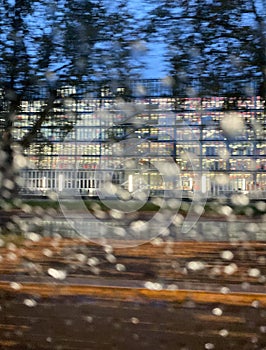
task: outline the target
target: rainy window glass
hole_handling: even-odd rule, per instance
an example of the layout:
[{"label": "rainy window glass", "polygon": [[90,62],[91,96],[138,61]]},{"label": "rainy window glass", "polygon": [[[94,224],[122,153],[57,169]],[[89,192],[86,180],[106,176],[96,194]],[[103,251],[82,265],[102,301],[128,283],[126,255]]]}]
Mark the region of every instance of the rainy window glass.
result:
[{"label": "rainy window glass", "polygon": [[79,349],[148,349],[183,350],[266,349],[266,143],[265,139],[266,103],[266,1],[164,0],[113,1],[105,0],[59,0],[53,3],[28,0],[5,0],[1,2],[0,21],[0,348],[13,350],[30,349],[74,350]]}]

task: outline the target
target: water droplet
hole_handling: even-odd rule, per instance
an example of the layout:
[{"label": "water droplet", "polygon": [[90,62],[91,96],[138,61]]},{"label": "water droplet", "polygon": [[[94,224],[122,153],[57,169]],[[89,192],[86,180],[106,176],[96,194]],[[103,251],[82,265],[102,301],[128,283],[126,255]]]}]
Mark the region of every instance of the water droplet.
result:
[{"label": "water droplet", "polygon": [[126,271],[126,269],[125,265],[121,264],[116,264],[116,270],[120,272],[122,272]]},{"label": "water droplet", "polygon": [[177,214],[174,218],[172,223],[177,227],[180,227],[178,226],[182,225],[183,221],[184,221],[184,217],[180,214]]},{"label": "water droplet", "polygon": [[148,281],[144,283],[144,287],[147,289],[152,290],[153,288],[153,282]]},{"label": "water droplet", "polygon": [[138,324],[140,322],[138,318],[134,317],[133,318],[132,316],[131,321],[133,324]]},{"label": "water droplet", "polygon": [[17,255],[15,253],[11,252],[7,254],[7,259],[11,261],[15,261],[17,259]]},{"label": "water droplet", "polygon": [[247,232],[254,233],[259,232],[259,228],[257,224],[255,223],[247,223],[249,224],[245,225],[245,229]]},{"label": "water droplet", "polygon": [[264,334],[265,332],[266,334],[266,326],[260,326],[260,332]]},{"label": "water droplet", "polygon": [[22,286],[20,283],[15,282],[11,282],[10,285],[11,288],[15,290],[20,290]]},{"label": "water droplet", "polygon": [[190,262],[186,264],[186,266],[189,270],[196,271],[200,271],[205,269],[205,263],[200,261],[190,261]]},{"label": "water droplet", "polygon": [[31,206],[27,204],[23,204],[21,207],[21,210],[26,213],[31,213],[32,211],[32,210]]},{"label": "water droplet", "polygon": [[250,268],[248,271],[248,276],[251,277],[256,278],[260,276],[260,270],[256,268]]},{"label": "water droplet", "polygon": [[27,158],[20,154],[16,154],[14,158],[14,167],[17,169],[21,169],[27,166]]},{"label": "water droplet", "polygon": [[124,228],[120,227],[116,227],[115,229],[114,227],[114,234],[120,237],[125,237],[126,235],[126,230]]},{"label": "water droplet", "polygon": [[85,263],[86,259],[87,259],[86,255],[79,253],[80,254],[76,254],[76,258],[79,262],[84,263]]},{"label": "water droplet", "polygon": [[266,264],[266,257],[262,256],[259,256],[257,259],[258,264],[262,265]]},{"label": "water droplet", "polygon": [[56,192],[50,191],[48,192],[47,193],[47,197],[50,199],[55,201],[58,200],[58,194]]},{"label": "water droplet", "polygon": [[144,287],[147,289],[152,290],[162,290],[163,288],[161,284],[156,282],[155,282],[148,281],[144,283]]},{"label": "water droplet", "polygon": [[92,323],[93,321],[93,317],[91,316],[84,316],[84,320],[89,323]]},{"label": "water droplet", "polygon": [[34,299],[25,299],[23,303],[27,306],[30,307],[34,307],[38,304],[37,303]]},{"label": "water droplet", "polygon": [[52,257],[53,253],[50,249],[46,248],[44,248],[42,252],[44,256],[48,257]]},{"label": "water droplet", "polygon": [[124,215],[125,214],[121,211],[116,209],[112,209],[111,211],[110,209],[110,216],[115,219],[119,220],[123,219]]},{"label": "water droplet", "polygon": [[261,276],[258,278],[258,282],[264,284],[266,281],[266,276]]},{"label": "water droplet", "polygon": [[220,290],[222,294],[229,294],[230,293],[230,289],[227,287],[222,287]]},{"label": "water droplet", "polygon": [[233,205],[240,206],[247,206],[249,203],[249,199],[246,195],[242,194],[233,194],[231,197],[231,201]]},{"label": "water droplet", "polygon": [[178,286],[174,284],[171,284],[167,286],[167,290],[172,290],[173,291],[178,290]]},{"label": "water droplet", "polygon": [[104,211],[100,210],[95,210],[93,213],[95,217],[101,220],[105,219],[106,217],[106,213]]},{"label": "water droplet", "polygon": [[259,308],[260,304],[261,303],[257,300],[253,300],[255,301],[252,301],[251,306],[255,308]]},{"label": "water droplet", "polygon": [[210,343],[206,343],[205,345],[205,349],[208,350],[214,349],[215,348],[214,344]]},{"label": "water droplet", "polygon": [[244,290],[248,290],[250,286],[250,283],[246,282],[244,282],[241,284],[241,288]]},{"label": "water droplet", "polygon": [[104,247],[104,251],[108,254],[111,254],[113,251],[113,247],[109,245],[107,245]]},{"label": "water droplet", "polygon": [[210,271],[210,275],[214,277],[217,276],[221,275],[221,268],[219,267],[213,267]]},{"label": "water droplet", "polygon": [[229,181],[229,176],[224,174],[220,174],[215,176],[215,181],[217,184],[222,186],[227,184]]},{"label": "water droplet", "polygon": [[237,265],[235,263],[231,263],[233,264],[230,264],[224,267],[224,273],[230,275],[234,274],[238,269]]},{"label": "water droplet", "polygon": [[10,242],[11,243],[8,243],[6,247],[8,250],[13,252],[16,251],[17,248],[15,244]]},{"label": "water droplet", "polygon": [[227,337],[229,335],[229,331],[225,329],[221,329],[219,332],[219,335],[223,337]]},{"label": "water droplet", "polygon": [[13,190],[15,186],[15,185],[14,181],[13,181],[9,179],[5,179],[3,182],[3,186],[7,189],[9,190]]},{"label": "water droplet", "polygon": [[62,270],[58,270],[53,268],[49,268],[48,270],[48,274],[52,277],[59,280],[63,280],[65,279],[67,275],[66,271]]},{"label": "water droplet", "polygon": [[116,258],[113,254],[107,254],[106,256],[106,260],[111,263],[115,263],[117,259]]},{"label": "water droplet", "polygon": [[222,309],[218,308],[214,308],[212,311],[213,315],[217,316],[221,316],[223,313]]},{"label": "water droplet", "polygon": [[230,216],[232,214],[233,210],[231,207],[227,206],[222,206],[219,211],[220,211],[221,214],[226,216]]},{"label": "water droplet", "polygon": [[193,211],[197,214],[200,215],[202,215],[205,211],[204,207],[200,205],[194,205]]},{"label": "water droplet", "polygon": [[258,341],[258,337],[257,336],[253,336],[251,339],[251,343],[256,344]]},{"label": "water droplet", "polygon": [[245,127],[242,116],[240,114],[236,113],[231,113],[227,115],[224,115],[221,119],[221,120],[220,124],[223,131],[226,136],[226,137],[233,138],[242,134],[243,134]]},{"label": "water droplet", "polygon": [[180,208],[181,202],[180,200],[174,199],[168,199],[167,202],[167,206],[171,209],[176,210]]},{"label": "water droplet", "polygon": [[34,242],[36,242],[40,241],[41,237],[39,234],[32,232],[28,232],[30,233],[25,233],[25,238],[30,240]]},{"label": "water droplet", "polygon": [[141,220],[137,220],[135,221],[130,224],[130,228],[134,231],[138,233],[146,231],[148,229],[148,225],[147,222],[145,222]]},{"label": "water droplet", "polygon": [[256,209],[262,212],[265,212],[266,210],[266,202],[260,201],[255,204]]},{"label": "water droplet", "polygon": [[137,341],[139,340],[139,335],[137,334],[133,334],[133,339]]},{"label": "water droplet", "polygon": [[226,251],[222,251],[220,255],[222,259],[227,260],[232,260],[234,258],[234,254],[230,251],[228,250],[224,250]]},{"label": "water droplet", "polygon": [[93,266],[90,268],[90,270],[93,274],[98,275],[100,274],[100,268]]},{"label": "water droplet", "polygon": [[161,246],[163,243],[163,239],[159,237],[154,239],[151,241],[151,243],[152,245],[157,246]]},{"label": "water droplet", "polygon": [[87,265],[91,266],[95,266],[99,264],[100,261],[99,260],[97,257],[91,257],[93,258],[89,258],[87,262]]}]

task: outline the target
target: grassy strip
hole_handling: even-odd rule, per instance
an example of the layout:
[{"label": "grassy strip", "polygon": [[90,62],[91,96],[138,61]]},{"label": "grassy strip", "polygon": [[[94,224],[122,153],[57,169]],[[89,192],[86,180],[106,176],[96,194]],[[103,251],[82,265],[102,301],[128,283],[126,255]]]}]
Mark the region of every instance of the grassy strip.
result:
[{"label": "grassy strip", "polygon": [[[22,203],[28,205],[32,207],[40,207],[43,209],[47,209],[52,208],[58,210],[60,210],[60,205],[61,205],[58,201],[48,200],[23,200]],[[96,207],[104,211],[108,211],[110,210],[102,201],[95,199],[91,200],[83,200],[83,202],[87,208],[87,209],[92,210]],[[158,206],[150,202],[146,202],[140,210],[141,211],[156,211],[160,208]],[[67,207],[71,207],[71,205],[74,209],[76,204],[78,200],[77,201],[73,200],[67,200],[66,203],[67,203]]]},{"label": "grassy strip", "polygon": [[[239,206],[233,205],[229,202],[220,203],[219,201],[209,201],[205,204],[203,215],[217,216],[225,216],[221,209],[224,206],[229,206],[232,210],[232,214],[241,216],[256,217],[266,214],[266,210],[260,210],[255,202],[251,202],[247,205],[243,206]],[[0,202],[0,210],[6,211],[14,209],[22,209],[28,206],[33,209],[38,207],[44,210],[53,209],[61,213],[61,204],[63,203],[57,200],[47,199],[20,199],[15,202]],[[66,206],[69,208],[75,208],[78,202],[82,201],[88,210],[92,211],[98,209],[106,212],[110,210],[100,199],[83,199],[73,199],[66,200]],[[169,207],[165,207],[170,209],[175,212],[186,215],[191,206],[191,202],[182,201],[179,208],[178,202],[174,203],[178,206],[171,207],[171,203],[169,201]],[[139,212],[157,212],[161,207],[152,200],[145,203],[142,207],[137,210]],[[110,206],[112,208],[111,203]]]},{"label": "grassy strip", "polygon": [[[256,203],[249,203],[249,205],[243,206],[238,206],[230,204],[223,204],[228,205],[232,208],[233,212],[232,213],[236,215],[245,216],[255,217],[266,214],[265,212],[258,209]],[[32,207],[40,207],[43,209],[47,209],[51,208],[60,211],[60,202],[53,200],[39,200],[33,199],[31,200],[23,200],[22,203],[28,205]],[[220,215],[224,215],[221,212],[221,204],[217,202],[207,202],[204,207],[204,214]],[[97,206],[100,210],[105,211],[111,210],[100,200],[96,199],[92,199],[88,200],[82,200],[88,210],[93,210]],[[151,201],[147,201],[138,211],[141,212],[156,212],[161,208],[156,204]],[[182,202],[179,208],[176,209],[180,214],[186,214],[190,208],[191,204],[190,202]],[[74,208],[77,201],[72,200],[67,201],[67,206],[71,207],[72,204]],[[175,208],[168,207],[174,211]]]}]

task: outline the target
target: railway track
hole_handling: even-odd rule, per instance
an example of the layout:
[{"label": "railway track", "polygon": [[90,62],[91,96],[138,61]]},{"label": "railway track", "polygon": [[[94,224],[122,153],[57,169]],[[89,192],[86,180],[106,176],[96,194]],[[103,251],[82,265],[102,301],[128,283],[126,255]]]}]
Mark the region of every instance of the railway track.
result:
[{"label": "railway track", "polygon": [[0,348],[16,350],[25,349],[54,349],[58,350],[83,349],[176,349],[266,349],[266,296],[265,292],[266,260],[266,242],[168,242],[156,241],[149,243],[136,242],[136,247],[124,249],[98,245],[81,239],[43,238],[38,240],[35,235],[35,240],[10,241],[0,248],[1,263],[0,268]]}]

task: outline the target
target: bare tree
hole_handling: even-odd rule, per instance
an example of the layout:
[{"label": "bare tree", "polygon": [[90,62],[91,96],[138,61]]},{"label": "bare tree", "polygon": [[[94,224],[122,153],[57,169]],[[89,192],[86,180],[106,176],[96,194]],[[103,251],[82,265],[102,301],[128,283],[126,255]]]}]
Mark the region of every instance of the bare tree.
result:
[{"label": "bare tree", "polygon": [[200,1],[171,1],[167,0],[159,4],[150,14],[150,22],[147,28],[150,40],[163,35],[168,46],[165,59],[170,63],[170,75],[175,78],[177,93],[183,93],[191,96],[192,93],[201,94],[216,94],[220,92],[230,95],[245,95],[249,87],[249,82],[261,80],[263,87],[265,83],[265,19],[262,15],[266,12],[265,1],[229,1],[225,0],[217,2],[208,0]]}]

